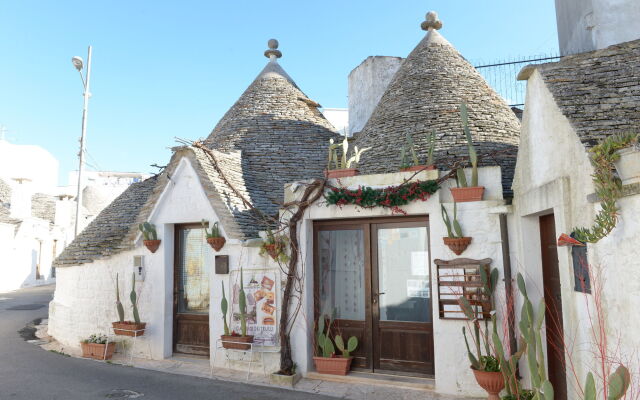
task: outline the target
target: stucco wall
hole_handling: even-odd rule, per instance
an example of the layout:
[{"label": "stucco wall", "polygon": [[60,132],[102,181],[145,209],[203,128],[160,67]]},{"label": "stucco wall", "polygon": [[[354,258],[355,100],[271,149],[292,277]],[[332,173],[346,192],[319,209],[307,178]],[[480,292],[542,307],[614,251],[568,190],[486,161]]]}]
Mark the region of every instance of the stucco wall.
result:
[{"label": "stucco wall", "polygon": [[366,59],[358,66],[351,71],[348,78],[349,135],[351,135],[361,131],[384,93],[388,85],[404,59],[399,57],[379,56],[371,56]]},{"label": "stucco wall", "polygon": [[[514,234],[512,264],[527,277],[529,291],[534,302],[542,296],[544,290],[540,250],[539,216],[554,212],[556,234],[569,233],[577,226],[591,226],[598,208],[597,204],[590,203],[586,197],[594,191],[591,175],[593,171],[586,151],[568,121],[558,109],[537,70],[528,79],[526,103],[514,183],[513,213],[510,217],[510,225]],[[632,318],[621,319],[619,315],[633,315],[638,305],[638,300],[629,294],[638,291],[636,264],[639,254],[633,239],[638,237],[639,229],[634,217],[640,206],[640,196],[636,195],[619,200],[621,215],[619,224],[610,235],[594,245],[588,245],[588,260],[594,275],[604,277],[603,302],[611,343],[621,339],[621,347],[627,356],[639,347],[636,333],[640,327],[640,320]],[[574,291],[573,267],[570,247],[557,247],[558,254],[565,338],[568,347],[572,347],[571,356],[581,387],[587,372],[593,367],[593,339],[589,324],[589,310],[594,317],[593,296]],[[575,380],[569,370],[568,385],[570,398],[575,398]],[[634,368],[638,370],[636,359]]]}]

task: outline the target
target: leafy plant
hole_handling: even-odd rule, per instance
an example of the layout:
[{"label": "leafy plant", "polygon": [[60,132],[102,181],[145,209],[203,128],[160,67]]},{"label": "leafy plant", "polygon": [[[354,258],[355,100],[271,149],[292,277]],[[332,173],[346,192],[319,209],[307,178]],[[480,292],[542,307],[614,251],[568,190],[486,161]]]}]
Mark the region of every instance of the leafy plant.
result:
[{"label": "leafy plant", "polygon": [[[610,375],[608,379],[608,385],[606,393],[607,400],[618,400],[624,397],[631,383],[631,377],[629,371],[625,366],[619,365],[615,372]],[[589,372],[585,383],[584,394],[584,400],[596,400],[597,393],[595,385],[595,381],[592,373]]]},{"label": "leafy plant", "polygon": [[229,335],[229,328],[227,322],[228,302],[225,295],[224,282],[221,282],[222,288],[222,293],[221,308],[223,316],[224,330],[224,335]]},{"label": "leafy plant", "polygon": [[125,319],[124,313],[124,309],[123,304],[122,304],[120,299],[119,282],[119,276],[120,275],[116,274],[116,305],[119,321],[120,322],[124,322],[124,317]]},{"label": "leafy plant", "polygon": [[[201,224],[205,232],[206,236],[206,238],[217,238],[222,237],[219,226],[219,222],[217,222],[217,221],[210,225],[206,220],[202,219]],[[211,227],[209,231],[208,226],[212,226]]]},{"label": "leafy plant", "polygon": [[410,133],[411,132],[407,132],[405,138],[405,144],[401,147],[400,164],[400,169],[408,168],[412,166],[419,166],[420,162],[418,158],[415,150],[415,146]]},{"label": "leafy plant", "polygon": [[450,219],[447,211],[443,204],[441,204],[441,209],[442,217],[446,227],[449,238],[462,238],[463,236],[462,230],[458,220],[457,219],[457,204],[458,203],[454,202],[453,213],[453,220]]},{"label": "leafy plant", "polygon": [[144,240],[157,240],[157,233],[154,225],[147,222],[143,222],[145,223],[139,224],[139,229],[142,233],[144,238]]},{"label": "leafy plant", "polygon": [[84,343],[105,344],[108,342],[108,337],[105,335],[93,334],[87,339],[83,340]]},{"label": "leafy plant", "polygon": [[137,304],[137,295],[135,289],[135,271],[132,275],[132,288],[130,294],[130,299],[132,304],[134,321],[137,325],[141,323],[138,309]]},{"label": "leafy plant", "polygon": [[627,133],[614,135],[607,138],[599,144],[590,149],[590,161],[594,168],[594,174],[592,175],[596,193],[601,201],[601,208],[595,218],[595,222],[591,228],[574,228],[574,235],[576,239],[584,243],[595,243],[609,234],[615,227],[617,223],[618,209],[616,202],[621,195],[622,191],[622,185],[620,180],[614,175],[615,163],[620,157],[617,151],[624,148],[638,143],[639,135]]},{"label": "leafy plant", "polygon": [[[460,113],[463,129],[467,142],[468,152],[470,161],[472,168],[471,183],[471,187],[478,187],[478,156],[473,143],[468,121],[468,111],[465,103],[460,103]],[[468,187],[467,179],[463,168],[459,168],[456,172],[457,176],[457,182],[459,187]]]},{"label": "leafy plant", "polygon": [[349,358],[351,353],[356,350],[358,344],[358,340],[356,336],[351,336],[348,340],[346,347],[343,339],[341,335],[336,335],[334,340],[336,346],[341,352],[344,358]]},{"label": "leafy plant", "polygon": [[274,234],[271,230],[267,230],[267,234],[266,238],[260,248],[259,256],[260,254],[262,256],[275,254],[275,257],[271,256],[278,262],[283,263],[287,263],[290,258],[286,251],[288,246],[288,238],[283,235],[278,235]]},{"label": "leafy plant", "polygon": [[436,131],[434,130],[433,129],[429,137],[429,146],[427,156],[427,160],[426,164],[429,166],[430,165],[434,165],[434,153],[436,137]]},{"label": "leafy plant", "polygon": [[330,358],[335,352],[335,348],[333,342],[330,337],[331,326],[333,322],[333,318],[329,317],[328,320],[329,320],[328,324],[325,330],[325,319],[327,318],[323,313],[318,320],[317,324],[316,339],[316,343],[320,350],[321,357]]},{"label": "leafy plant", "polygon": [[[348,139],[345,135],[345,137],[341,144],[336,144],[333,139],[330,139],[329,144],[329,154],[327,168],[328,170],[337,169],[344,169],[355,168],[355,165],[359,163],[361,155],[371,148],[358,149],[358,146],[354,146],[351,157],[348,157],[349,146]],[[340,157],[338,157],[338,150],[341,146],[342,152]]]}]

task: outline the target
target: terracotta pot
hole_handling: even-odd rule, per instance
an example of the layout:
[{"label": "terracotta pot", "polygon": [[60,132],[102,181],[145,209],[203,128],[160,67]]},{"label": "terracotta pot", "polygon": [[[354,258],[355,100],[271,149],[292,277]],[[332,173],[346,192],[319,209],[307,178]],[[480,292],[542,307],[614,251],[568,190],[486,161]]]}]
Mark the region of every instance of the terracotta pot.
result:
[{"label": "terracotta pot", "polygon": [[155,253],[159,247],[161,242],[161,240],[143,240],[144,245],[146,246],[151,253]]},{"label": "terracotta pot", "polygon": [[347,375],[351,365],[353,357],[343,358],[345,357],[333,357],[329,358],[325,357],[318,357],[314,356],[313,358],[316,369],[317,372],[322,374],[343,375]]},{"label": "terracotta pot", "polygon": [[206,239],[207,242],[216,252],[220,251],[226,242],[226,239],[223,237],[211,237]]},{"label": "terracotta pot", "polygon": [[222,344],[225,349],[248,350],[252,347],[247,343],[253,343],[254,337],[253,335],[241,336],[225,335],[221,335]]},{"label": "terracotta pot", "polygon": [[491,400],[500,400],[499,394],[502,389],[504,389],[505,385],[503,376],[501,372],[489,372],[476,370],[472,368],[475,378],[479,386],[480,386],[489,394],[488,399]]},{"label": "terracotta pot", "polygon": [[135,331],[141,330],[146,328],[146,323],[142,322],[138,324],[134,322],[130,321],[125,321],[123,322],[112,322],[112,326],[115,334],[118,335],[134,337],[139,337],[144,335],[145,331],[139,332],[132,332]]},{"label": "terracotta pot", "polygon": [[358,170],[354,168],[353,168],[348,169],[326,170],[325,171],[325,177],[329,179],[334,178],[338,178],[349,177],[358,175]]},{"label": "terracotta pot", "polygon": [[[82,357],[87,358],[91,358],[101,360],[107,360],[111,359],[115,351],[115,342],[111,342],[107,344],[103,344],[89,343],[81,342],[82,353]],[[105,352],[105,347],[106,349],[106,355]]]},{"label": "terracotta pot", "polygon": [[424,171],[431,170],[436,170],[435,165],[429,165],[427,166],[423,165],[419,165],[417,166],[413,166],[405,168],[401,168],[401,171],[404,172],[412,172],[426,170]]},{"label": "terracotta pot", "polygon": [[461,255],[471,242],[472,238],[471,237],[453,238],[447,237],[443,237],[444,243],[457,255]]},{"label": "terracotta pot", "polygon": [[468,187],[452,188],[450,189],[454,200],[459,203],[464,202],[481,201],[483,196],[484,190],[484,186],[478,186],[476,187]]},{"label": "terracotta pot", "polygon": [[624,185],[640,182],[640,151],[637,147],[631,146],[617,151],[620,157],[614,164],[621,180]]},{"label": "terracotta pot", "polygon": [[277,261],[277,259],[280,253],[280,249],[278,245],[276,244],[266,244],[264,247],[266,252],[270,255],[272,259]]}]

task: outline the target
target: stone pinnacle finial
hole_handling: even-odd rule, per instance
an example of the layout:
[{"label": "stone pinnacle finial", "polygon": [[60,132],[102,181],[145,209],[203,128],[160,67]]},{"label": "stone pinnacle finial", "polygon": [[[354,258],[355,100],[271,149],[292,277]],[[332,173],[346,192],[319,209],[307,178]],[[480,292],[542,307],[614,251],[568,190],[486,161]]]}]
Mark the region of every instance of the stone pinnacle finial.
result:
[{"label": "stone pinnacle finial", "polygon": [[429,11],[426,15],[425,21],[422,22],[421,25],[422,30],[429,31],[434,29],[437,30],[441,29],[443,25],[441,21],[440,21],[436,12],[434,11]]},{"label": "stone pinnacle finial", "polygon": [[278,41],[275,39],[271,39],[268,41],[268,45],[269,49],[264,52],[265,57],[269,58],[270,60],[274,60],[278,58],[282,57],[282,53],[278,50],[277,49],[279,45]]}]

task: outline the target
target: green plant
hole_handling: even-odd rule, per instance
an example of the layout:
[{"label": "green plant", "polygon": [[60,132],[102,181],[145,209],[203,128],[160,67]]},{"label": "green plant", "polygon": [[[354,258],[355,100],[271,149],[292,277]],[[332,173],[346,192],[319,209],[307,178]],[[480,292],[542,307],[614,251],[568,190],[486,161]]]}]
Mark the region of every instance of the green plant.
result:
[{"label": "green plant", "polygon": [[229,335],[229,328],[227,322],[228,302],[225,295],[224,282],[221,282],[222,288],[222,293],[221,308],[223,316],[224,330],[224,335]]},{"label": "green plant", "polygon": [[276,254],[273,258],[277,261],[281,263],[285,263],[289,262],[290,258],[286,251],[288,246],[288,238],[283,235],[278,235],[274,234],[271,230],[267,230],[266,238],[261,245],[259,255],[263,256],[267,255]]},{"label": "green plant", "polygon": [[[355,168],[356,163],[359,163],[361,155],[371,148],[358,149],[358,146],[355,146],[353,151],[351,157],[348,157],[348,151],[349,147],[348,138],[345,136],[342,144],[335,144],[333,139],[330,139],[329,148],[329,154],[327,168],[328,170],[335,169],[344,169]],[[339,158],[337,149],[342,147],[342,153]]]},{"label": "green plant", "polygon": [[240,313],[241,329],[241,336],[243,337],[247,336],[247,316],[246,299],[246,295],[244,290],[243,281],[243,270],[241,267],[240,282],[240,289],[238,299],[239,309]]},{"label": "green plant", "polygon": [[[460,113],[463,129],[467,142],[469,158],[472,168],[471,183],[471,187],[478,187],[478,156],[473,143],[468,121],[468,111],[465,103],[460,103]],[[469,186],[465,175],[464,169],[460,168],[456,171],[458,186],[461,187],[465,187]]]},{"label": "green plant", "polygon": [[330,337],[331,326],[333,322],[333,318],[329,317],[329,321],[325,331],[325,316],[324,314],[319,317],[317,324],[316,339],[316,344],[320,349],[320,353],[322,357],[329,358],[335,353],[335,348],[333,342]]},{"label": "green plant", "polygon": [[617,223],[618,209],[616,201],[621,196],[622,190],[622,185],[620,180],[614,175],[615,163],[620,157],[617,151],[637,143],[640,137],[638,134],[627,133],[614,135],[607,138],[599,144],[590,149],[590,161],[594,168],[594,174],[592,175],[596,193],[601,201],[601,208],[595,218],[595,222],[591,228],[574,228],[574,235],[576,239],[584,243],[595,243],[609,234],[615,227]]},{"label": "green plant", "polygon": [[517,378],[517,371],[518,363],[525,350],[526,344],[521,340],[520,349],[507,359],[502,342],[502,341],[497,331],[496,317],[494,313],[492,316],[492,323],[493,327],[492,334],[492,339],[497,359],[498,359],[505,384],[505,388],[507,395],[502,399],[529,400],[533,398],[533,392],[521,389],[520,384]]},{"label": "green plant", "polygon": [[458,220],[457,219],[457,204],[458,203],[454,202],[453,213],[453,220],[450,220],[448,213],[445,207],[441,203],[441,210],[443,221],[445,224],[449,238],[462,238],[463,236],[462,230]]},{"label": "green plant", "polygon": [[116,305],[119,321],[120,323],[124,322],[124,308],[122,304],[120,299],[119,284],[119,276],[120,275],[116,274]]},{"label": "green plant", "polygon": [[210,225],[211,227],[209,231],[208,228],[209,224],[206,220],[202,219],[201,224],[205,232],[206,236],[206,238],[217,238],[222,237],[219,226],[219,222],[217,222],[217,221]]},{"label": "green plant", "polygon": [[137,295],[135,289],[135,271],[132,275],[132,288],[130,294],[130,299],[132,304],[134,321],[137,325],[141,323],[138,309],[137,304]]},{"label": "green plant", "polygon": [[105,335],[93,334],[87,339],[83,340],[84,343],[105,344],[108,342],[108,337]]},{"label": "green plant", "polygon": [[426,164],[429,166],[434,164],[434,153],[436,137],[436,131],[434,130],[433,129],[429,137],[429,146],[427,156],[427,160]]},{"label": "green plant", "polygon": [[534,399],[534,395],[533,391],[525,389],[522,389],[521,391],[516,394],[508,394],[502,397],[502,400],[532,400]]},{"label": "green plant", "polygon": [[356,336],[351,336],[348,340],[346,347],[343,339],[341,335],[336,335],[334,340],[336,346],[341,352],[344,358],[349,358],[351,352],[355,351],[358,345],[358,340]]},{"label": "green plant", "polygon": [[146,240],[157,240],[157,233],[154,225],[147,222],[138,225],[140,231],[142,232],[145,241]]},{"label": "green plant", "polygon": [[[631,377],[627,368],[620,364],[617,369],[609,376],[607,389],[603,394],[607,400],[618,400],[624,397],[631,383]],[[584,400],[596,400],[597,393],[595,384],[595,380],[592,373],[588,372],[585,384],[584,393]]]},{"label": "green plant", "polygon": [[404,143],[401,149],[400,164],[400,168],[402,169],[420,165],[420,162],[418,158],[415,150],[415,146],[411,135],[408,131],[405,137],[405,145]]},{"label": "green plant", "polygon": [[404,213],[399,207],[416,200],[425,201],[440,188],[438,184],[434,179],[427,181],[416,181],[410,182],[397,186],[391,186],[380,189],[376,189],[369,187],[361,187],[356,190],[345,188],[333,188],[325,193],[324,198],[328,205],[334,205],[341,206],[350,204],[366,208],[382,207],[386,208],[390,208],[393,212]]}]

